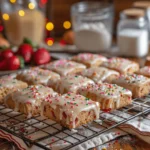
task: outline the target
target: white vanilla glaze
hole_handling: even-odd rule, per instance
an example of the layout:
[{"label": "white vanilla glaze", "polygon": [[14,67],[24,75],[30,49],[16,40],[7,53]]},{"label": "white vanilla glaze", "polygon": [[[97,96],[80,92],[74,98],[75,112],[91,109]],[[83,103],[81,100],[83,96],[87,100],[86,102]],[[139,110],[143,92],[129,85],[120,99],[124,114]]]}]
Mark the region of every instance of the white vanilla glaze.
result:
[{"label": "white vanilla glaze", "polygon": [[92,94],[96,95],[96,101],[101,102],[102,100],[102,104],[101,108],[104,109],[105,109],[105,106],[109,105],[110,110],[112,107],[113,101],[109,103],[106,101],[110,101],[108,100],[113,99],[116,103],[118,108],[120,104],[120,99],[122,95],[128,95],[129,100],[131,100],[132,94],[132,92],[127,89],[126,89],[115,84],[101,83],[102,84],[88,85],[87,87],[83,87],[78,90],[79,95],[80,94],[88,97],[88,94],[92,95]]},{"label": "white vanilla glaze", "polygon": [[43,68],[54,71],[58,73],[63,76],[65,76],[69,74],[78,69],[81,69],[82,70],[86,68],[86,66],[82,64],[74,62],[69,60],[63,59],[59,60],[58,60],[48,64],[44,65]]},{"label": "white vanilla glaze", "polygon": [[68,93],[61,96],[58,96],[50,98],[48,101],[44,101],[42,107],[41,114],[43,114],[44,106],[50,105],[53,109],[56,109],[57,106],[59,106],[60,112],[59,116],[61,121],[62,119],[63,121],[63,113],[67,114],[66,115],[66,124],[71,125],[69,124],[73,125],[73,128],[75,128],[75,121],[79,114],[83,111],[89,111],[94,110],[95,114],[95,120],[98,119],[99,119],[99,103],[97,102],[95,102],[81,95],[79,95],[72,93]]},{"label": "white vanilla glaze", "polygon": [[129,69],[130,69],[130,68],[135,70],[136,68],[138,71],[139,67],[138,64],[134,62],[127,59],[115,57],[112,58],[108,60],[108,61],[103,63],[103,66],[106,67],[117,70],[118,71],[123,74]]},{"label": "white vanilla glaze", "polygon": [[54,72],[48,70],[44,70],[39,68],[30,68],[32,69],[25,70],[20,73],[21,79],[22,77],[25,81],[30,82],[32,82],[34,84],[40,84],[47,85],[48,80],[51,78],[54,79],[52,78],[59,79],[60,77],[60,75]]},{"label": "white vanilla glaze", "polygon": [[117,83],[120,84],[118,83],[125,84],[132,84],[133,86],[133,84],[138,86],[140,84],[145,84],[146,82],[150,82],[150,79],[142,75],[133,74],[131,75],[122,75],[116,80],[113,82],[117,84]]},{"label": "white vanilla glaze", "polygon": [[[24,89],[16,91],[16,92],[11,93],[12,100],[15,102],[15,110],[18,111],[19,109],[19,104],[21,103],[25,104],[29,104],[32,105],[32,109],[33,109],[35,109],[41,105],[41,102],[46,100],[50,97],[57,95],[58,94],[51,89],[51,88],[43,86],[44,85],[33,85],[31,86],[30,86]],[[31,109],[31,112],[27,112],[29,113],[29,117],[33,116],[32,115],[32,111]],[[6,102],[9,98],[9,97],[5,99],[5,103],[7,106],[7,102]]]},{"label": "white vanilla glaze", "polygon": [[119,75],[119,72],[105,68],[106,67],[91,67],[93,68],[89,68],[87,69],[82,71],[81,75],[88,77],[95,81],[96,83],[100,83],[104,81],[109,77],[112,75],[115,75],[119,77],[120,73]]},{"label": "white vanilla glaze", "polygon": [[150,77],[150,66],[144,66],[143,68],[139,68],[141,69],[136,73],[139,74],[149,77]]},{"label": "white vanilla glaze", "polygon": [[63,77],[59,80],[54,82],[49,82],[49,84],[47,84],[51,87],[54,87],[55,86],[58,91],[62,94],[66,91],[68,92],[72,92],[76,93],[77,90],[82,86],[87,86],[89,84],[94,84],[94,80],[93,82],[91,79],[78,75],[68,75],[70,76]]},{"label": "white vanilla glaze", "polygon": [[86,63],[90,64],[90,66],[94,66],[98,61],[100,62],[99,64],[100,66],[100,63],[104,62],[107,61],[107,58],[101,55],[94,54],[88,53],[82,53],[77,55],[73,57],[72,56],[72,60],[79,62]]},{"label": "white vanilla glaze", "polygon": [[0,79],[0,88],[4,88],[4,87],[12,89],[13,88],[19,87],[23,84],[25,84],[25,83],[16,79],[12,79],[14,78],[10,75],[11,76],[5,76],[1,78]]}]

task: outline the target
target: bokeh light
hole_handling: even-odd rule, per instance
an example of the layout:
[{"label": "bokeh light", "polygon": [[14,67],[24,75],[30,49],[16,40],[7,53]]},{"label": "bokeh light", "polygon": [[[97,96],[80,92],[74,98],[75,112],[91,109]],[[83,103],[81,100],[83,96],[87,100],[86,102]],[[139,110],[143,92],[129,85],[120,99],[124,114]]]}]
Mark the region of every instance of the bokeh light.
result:
[{"label": "bokeh light", "polygon": [[47,37],[46,42],[48,46],[52,46],[54,42],[54,39],[52,38],[48,38]]},{"label": "bokeh light", "polygon": [[30,2],[28,5],[28,8],[32,10],[33,9],[35,8],[35,4]]},{"label": "bokeh light", "polygon": [[41,0],[41,2],[43,5],[47,3],[47,0]]},{"label": "bokeh light", "polygon": [[24,10],[19,10],[18,14],[19,12],[19,16],[24,16],[25,14]]},{"label": "bokeh light", "polygon": [[59,44],[63,46],[64,45],[66,45],[66,43],[63,39],[61,40],[60,40]]},{"label": "bokeh light", "polygon": [[53,41],[52,40],[48,40],[47,43],[48,46],[52,46],[53,45]]},{"label": "bokeh light", "polygon": [[70,21],[66,21],[63,23],[63,27],[66,29],[72,28],[71,27],[71,22]]},{"label": "bokeh light", "polygon": [[5,14],[2,15],[3,19],[5,20],[9,20],[9,15],[5,13]]},{"label": "bokeh light", "polygon": [[49,31],[53,30],[54,28],[54,24],[52,22],[48,22],[46,25],[46,29]]},{"label": "bokeh light", "polygon": [[4,28],[1,24],[0,27],[0,32],[2,32]]},{"label": "bokeh light", "polygon": [[17,1],[15,0],[10,0],[11,3],[15,3]]}]

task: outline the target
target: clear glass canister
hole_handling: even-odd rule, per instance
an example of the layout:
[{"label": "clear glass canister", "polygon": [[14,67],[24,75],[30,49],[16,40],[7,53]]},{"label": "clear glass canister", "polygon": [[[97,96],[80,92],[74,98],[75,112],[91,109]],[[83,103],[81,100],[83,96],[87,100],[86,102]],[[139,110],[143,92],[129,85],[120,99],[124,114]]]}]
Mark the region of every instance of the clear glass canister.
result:
[{"label": "clear glass canister", "polygon": [[149,43],[150,41],[150,1],[137,1],[133,3],[133,7],[135,8],[139,8],[144,10],[146,14],[146,18],[148,22],[149,26],[148,29],[149,27]]},{"label": "clear glass canister", "polygon": [[24,38],[28,38],[32,40],[34,44],[40,44],[43,40],[44,36],[45,20],[44,11],[45,9],[44,4],[38,2],[41,2],[38,0],[1,0],[0,3],[3,21],[4,23],[6,35],[8,39],[12,44],[17,45],[21,44]]},{"label": "clear glass canister", "polygon": [[120,54],[124,56],[139,57],[143,57],[147,55],[148,51],[148,24],[146,19],[145,18],[145,13],[143,10],[137,9],[129,9],[122,11],[120,15],[120,20],[118,24],[117,31],[117,42],[119,49]]},{"label": "clear glass canister", "polygon": [[111,4],[106,3],[94,2],[90,1],[92,2],[80,2],[78,3],[73,5],[71,11],[72,21],[73,25],[73,29],[75,33],[75,43],[78,49],[82,51],[86,51],[97,52],[105,50],[107,50],[111,47],[112,39],[113,24],[114,12],[113,5]]}]

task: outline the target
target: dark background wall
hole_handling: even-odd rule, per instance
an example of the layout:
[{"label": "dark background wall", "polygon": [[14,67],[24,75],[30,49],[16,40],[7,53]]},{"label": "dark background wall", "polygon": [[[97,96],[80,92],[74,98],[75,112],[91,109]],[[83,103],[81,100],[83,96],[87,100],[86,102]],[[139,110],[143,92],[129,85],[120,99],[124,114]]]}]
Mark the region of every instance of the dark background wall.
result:
[{"label": "dark background wall", "polygon": [[[71,5],[77,2],[83,1],[85,0],[49,0],[47,6],[47,13],[50,20],[54,23],[55,27],[51,34],[51,35],[60,36],[67,30],[63,28],[63,22],[67,20],[71,21],[70,15],[70,11]],[[124,9],[132,7],[133,2],[139,0],[96,0],[99,1],[103,1],[110,2],[114,3],[115,11],[115,24],[116,25],[119,19],[119,15],[120,11],[124,10]],[[115,28],[116,26],[114,26],[114,27]],[[90,0],[92,1],[94,0]]]}]

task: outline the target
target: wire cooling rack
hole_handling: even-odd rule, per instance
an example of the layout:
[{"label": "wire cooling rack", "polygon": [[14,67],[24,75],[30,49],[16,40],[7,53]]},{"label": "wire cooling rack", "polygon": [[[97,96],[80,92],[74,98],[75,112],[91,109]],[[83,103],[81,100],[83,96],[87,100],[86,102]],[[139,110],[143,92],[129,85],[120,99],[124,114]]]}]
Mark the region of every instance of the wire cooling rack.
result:
[{"label": "wire cooling rack", "polygon": [[[5,106],[0,106],[0,128],[5,131],[24,140],[28,147],[35,145],[46,150],[50,150],[54,146],[60,145],[60,146],[62,150],[66,150],[74,147],[82,143],[102,134],[107,132],[112,129],[117,127],[122,124],[138,116],[144,117],[144,119],[149,112],[150,114],[150,95],[148,95],[147,97],[134,99],[132,104],[122,108],[116,111],[109,112],[110,116],[111,114],[111,120],[109,117],[105,117],[106,112],[100,112],[100,119],[89,124],[85,125],[82,126],[74,130],[67,130],[69,129],[63,127],[59,124],[49,119],[38,116],[32,118],[28,118],[23,114],[4,107]],[[114,121],[112,125],[112,118],[114,117],[118,117],[120,121],[115,122]]]}]

